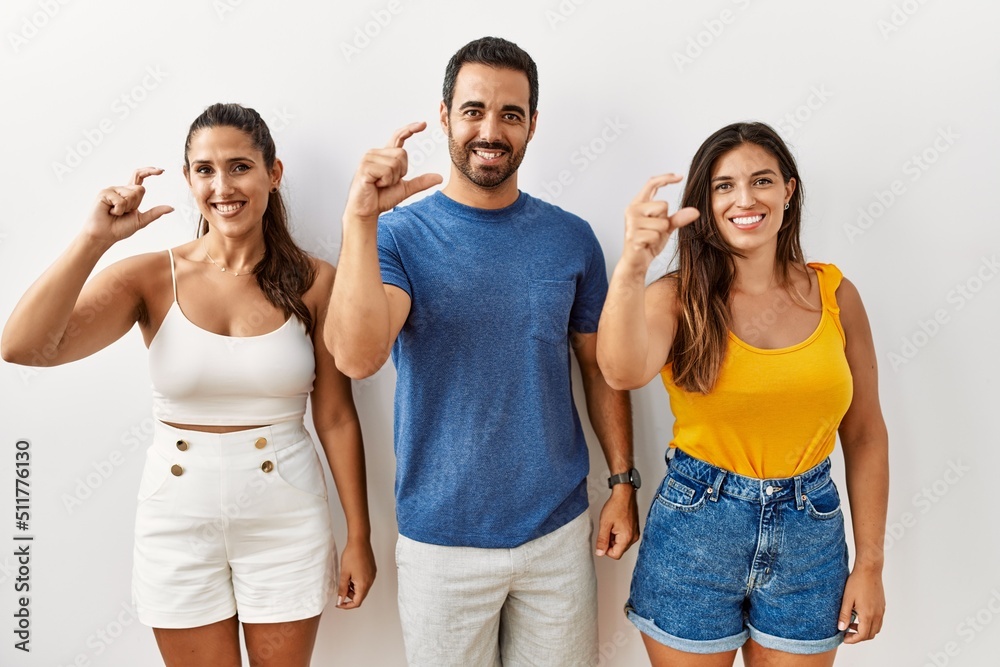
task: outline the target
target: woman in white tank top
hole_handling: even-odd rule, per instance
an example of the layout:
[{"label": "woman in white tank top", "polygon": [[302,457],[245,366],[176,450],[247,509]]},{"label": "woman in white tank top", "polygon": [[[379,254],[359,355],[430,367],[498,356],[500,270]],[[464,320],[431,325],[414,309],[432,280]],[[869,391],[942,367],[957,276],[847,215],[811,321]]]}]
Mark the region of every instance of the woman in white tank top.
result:
[{"label": "woman in white tank top", "polygon": [[[113,343],[137,323],[149,349],[156,431],[139,488],[132,592],[139,619],[152,626],[166,665],[224,667],[240,665],[239,622],[243,624],[247,650],[254,665],[308,665],[323,606],[335,594],[339,609],[359,607],[374,580],[362,437],[348,379],[338,371],[322,337],[335,268],[299,250],[289,234],[279,187],[283,170],[268,129],[256,110],[216,103],[194,121],[186,141],[184,174],[201,214],[198,238],[168,251],[129,257],[87,279],[108,248],[174,209],[164,205],[140,212],[144,179],[162,173],[162,169],[137,169],[130,184],[103,189],[80,235],[22,297],[3,330],[2,357],[12,363],[59,365],[85,357]],[[349,530],[338,577],[324,477],[314,446],[303,426],[306,396],[311,397],[314,426],[337,486]],[[54,353],[43,360],[31,351],[57,340]],[[281,637],[281,650],[274,650],[274,637]]]}]

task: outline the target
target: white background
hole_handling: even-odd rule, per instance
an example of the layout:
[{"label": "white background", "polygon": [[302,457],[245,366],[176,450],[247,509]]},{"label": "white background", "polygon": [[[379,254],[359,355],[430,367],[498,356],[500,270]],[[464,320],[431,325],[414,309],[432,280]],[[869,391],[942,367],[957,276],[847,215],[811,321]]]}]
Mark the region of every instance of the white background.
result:
[{"label": "white background", "polygon": [[[652,173],[686,170],[694,150],[709,133],[735,120],[759,119],[776,125],[797,154],[807,195],[803,242],[810,260],[834,262],[857,284],[870,313],[881,369],[881,394],[891,442],[892,483],[885,571],[888,610],[883,632],[869,644],[841,649],[840,665],[996,665],[1000,647],[1000,536],[989,486],[997,466],[998,274],[997,176],[1000,52],[996,44],[997,4],[984,2],[717,0],[696,3],[559,0],[474,3],[384,0],[336,4],[235,0],[159,3],[7,0],[0,23],[0,79],[4,158],[0,163],[0,317],[5,318],[28,285],[71,240],[101,187],[124,182],[137,166],[156,165],[168,170],[149,182],[148,204],[171,203],[178,211],[111,250],[104,262],[181,243],[193,236],[196,216],[180,171],[186,128],[205,106],[220,100],[255,106],[271,124],[286,171],[284,187],[298,241],[316,255],[336,262],[345,194],[360,155],[410,120],[436,121],[444,65],[458,46],[488,33],[508,37],[534,55],[541,77],[538,131],[521,170],[520,186],[590,220],[603,245],[610,268],[620,256],[623,208]],[[107,350],[66,368],[34,370],[0,364],[0,665],[159,665],[152,632],[134,621],[130,606],[131,543],[136,490],[151,423],[145,349],[137,332]],[[363,609],[325,613],[313,664],[403,665],[395,592],[391,400],[395,377],[391,366],[354,387],[366,439],[374,544],[380,575]],[[14,651],[14,442],[20,437],[31,441],[31,654]],[[621,613],[636,552],[634,547],[621,562],[599,561],[601,665],[645,665],[643,644]],[[655,383],[634,394],[637,464],[647,481],[638,497],[643,517],[661,472],[672,423],[664,390]],[[413,169],[446,172],[449,158],[439,133],[410,143]],[[590,430],[594,516],[605,496],[606,467]],[[342,513],[332,499],[339,541],[345,540]],[[833,461],[839,481],[844,469],[838,448]]]}]

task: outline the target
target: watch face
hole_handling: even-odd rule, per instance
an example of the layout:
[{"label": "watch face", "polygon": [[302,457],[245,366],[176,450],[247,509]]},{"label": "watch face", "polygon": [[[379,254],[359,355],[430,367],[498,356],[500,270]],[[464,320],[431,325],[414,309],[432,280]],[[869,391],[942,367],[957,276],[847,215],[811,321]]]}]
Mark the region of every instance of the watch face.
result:
[{"label": "watch face", "polygon": [[620,484],[628,483],[636,489],[639,489],[641,485],[641,478],[637,469],[633,468],[628,471],[609,477],[608,482],[609,488],[613,488],[615,485]]}]

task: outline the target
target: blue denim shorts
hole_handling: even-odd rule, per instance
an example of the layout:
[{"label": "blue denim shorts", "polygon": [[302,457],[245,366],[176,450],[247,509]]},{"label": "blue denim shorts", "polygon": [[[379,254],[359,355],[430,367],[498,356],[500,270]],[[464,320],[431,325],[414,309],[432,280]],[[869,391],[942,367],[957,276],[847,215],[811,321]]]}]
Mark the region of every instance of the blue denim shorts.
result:
[{"label": "blue denim shorts", "polygon": [[630,598],[625,608],[628,618],[640,631],[660,643],[681,651],[703,654],[738,649],[749,637],[765,647],[796,654],[822,653],[835,648],[844,640],[836,625],[848,572],[848,556],[840,497],[831,476],[829,459],[797,477],[778,479],[757,479],[729,472],[676,450],[650,509],[631,584]]}]

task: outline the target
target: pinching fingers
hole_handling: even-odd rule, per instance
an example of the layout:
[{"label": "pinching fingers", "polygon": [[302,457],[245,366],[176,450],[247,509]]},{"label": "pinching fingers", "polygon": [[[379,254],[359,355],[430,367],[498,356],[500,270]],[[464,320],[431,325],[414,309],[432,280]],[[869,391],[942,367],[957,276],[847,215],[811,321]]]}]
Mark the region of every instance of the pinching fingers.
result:
[{"label": "pinching fingers", "polygon": [[408,181],[404,181],[405,191],[405,195],[407,198],[417,193],[439,184],[443,182],[443,178],[440,174],[432,173],[427,173],[416,177]]},{"label": "pinching fingers", "polygon": [[669,218],[671,226],[675,229],[683,227],[697,220],[700,216],[700,212],[695,207],[684,207],[676,212],[671,216]]},{"label": "pinching fingers", "polygon": [[421,121],[408,124],[395,132],[387,145],[388,148],[402,148],[405,140],[426,128],[426,122]]},{"label": "pinching fingers", "polygon": [[165,205],[160,205],[144,212],[139,212],[138,217],[140,225],[145,226],[149,224],[164,215],[174,211],[173,207]]},{"label": "pinching fingers", "polygon": [[126,198],[117,192],[115,188],[107,188],[100,193],[99,200],[108,208],[108,212],[114,215],[121,215],[126,203]]},{"label": "pinching fingers", "polygon": [[143,168],[139,168],[134,171],[131,181],[131,185],[142,185],[143,179],[150,176],[163,174],[163,168],[145,167]]},{"label": "pinching fingers", "polygon": [[125,185],[121,186],[117,186],[111,189],[122,199],[119,203],[111,209],[111,214],[118,216],[124,215],[136,209],[141,201],[145,193],[144,187],[140,185]]},{"label": "pinching fingers", "polygon": [[651,201],[639,202],[630,206],[630,213],[637,218],[660,218],[667,219],[670,206],[666,202],[659,200],[653,200]]},{"label": "pinching fingers", "polygon": [[633,203],[638,203],[651,201],[659,189],[669,184],[678,183],[684,178],[676,173],[668,173],[650,178],[642,188],[637,196],[633,199]]}]

